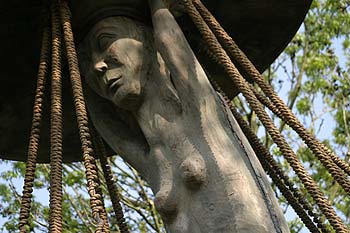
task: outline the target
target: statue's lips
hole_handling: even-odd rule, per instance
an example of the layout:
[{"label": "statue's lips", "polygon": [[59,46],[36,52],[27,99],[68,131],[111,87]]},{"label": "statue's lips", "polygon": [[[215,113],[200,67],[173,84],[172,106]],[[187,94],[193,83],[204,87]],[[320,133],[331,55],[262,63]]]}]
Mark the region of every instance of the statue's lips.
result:
[{"label": "statue's lips", "polygon": [[108,81],[107,85],[107,89],[110,96],[113,96],[121,85],[121,75],[120,77],[114,78]]}]

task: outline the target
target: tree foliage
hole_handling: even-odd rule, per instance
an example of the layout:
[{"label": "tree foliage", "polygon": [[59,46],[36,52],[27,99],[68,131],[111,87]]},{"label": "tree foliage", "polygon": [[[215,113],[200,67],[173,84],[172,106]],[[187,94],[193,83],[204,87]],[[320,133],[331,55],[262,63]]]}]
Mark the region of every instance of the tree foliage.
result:
[{"label": "tree foliage", "polygon": [[[349,162],[350,152],[350,133],[349,129],[350,119],[350,80],[349,73],[350,67],[349,44],[350,16],[349,11],[350,1],[346,0],[333,1],[329,0],[315,0],[300,30],[283,53],[269,69],[265,74],[266,79],[272,84],[287,104],[312,133],[327,145],[339,156]],[[349,228],[350,199],[315,157],[290,128],[286,127],[284,123],[274,118],[276,123],[305,166],[329,199],[344,222]],[[251,126],[263,137],[265,144],[271,150],[285,170],[298,185],[298,180],[282,157],[280,152],[271,142],[265,131],[242,99],[236,101],[241,107],[241,111],[247,116]],[[290,223],[293,232],[300,232],[303,226],[298,219],[293,219]],[[289,206],[281,196],[280,201],[287,212]]]},{"label": "tree foliage", "polygon": [[[126,219],[132,232],[164,232],[161,220],[156,211],[151,196],[150,190],[135,170],[124,163],[119,158],[115,157],[111,161],[114,173],[122,199]],[[91,214],[91,210],[89,204],[89,197],[87,192],[85,175],[82,163],[74,163],[63,166],[63,174],[63,228],[68,232],[95,232],[94,223]],[[21,189],[17,184],[22,182],[25,171],[25,163],[19,162],[13,162],[1,161],[2,165],[6,164],[11,168],[1,173],[0,196],[0,216],[7,220],[0,228],[0,232],[15,232],[18,228],[18,224]],[[41,164],[37,166],[36,176],[36,180],[34,184],[34,200],[30,222],[33,229],[37,232],[48,232],[48,219],[49,209],[47,204],[49,185],[49,165],[45,164]],[[105,199],[106,209],[110,218],[111,228],[111,232],[118,232],[115,216],[109,199],[107,193],[107,188],[103,183],[102,188]]]},{"label": "tree foliage", "polygon": [[[314,0],[311,9],[298,33],[283,53],[269,69],[264,74],[266,78],[275,88],[288,105],[314,134],[345,160],[350,160],[350,47],[350,0]],[[128,224],[133,232],[165,232],[162,223],[155,209],[150,190],[134,169],[125,164],[115,156],[111,161],[113,169],[122,197],[123,207],[125,211]],[[86,181],[82,164],[75,163],[64,166],[64,188],[63,219],[64,227],[71,232],[94,232],[86,187]],[[333,204],[344,223],[350,226],[350,199],[338,184],[333,181],[328,173],[296,135],[282,122],[275,118],[276,123],[288,140],[307,169]],[[0,172],[0,225],[0,232],[15,232],[17,228],[21,189],[25,168],[24,163],[16,162],[0,161],[0,166],[7,169]],[[39,165],[36,173],[35,194],[31,218],[31,228],[38,232],[48,232],[48,204],[43,199],[48,188],[48,165]],[[264,141],[284,169],[298,185],[296,178],[279,151],[273,144],[251,110],[247,106],[244,100],[239,96],[233,101],[240,106],[240,111],[246,116],[251,126]],[[276,189],[277,195],[289,221],[293,233],[303,231],[303,226],[297,217],[291,217],[290,207]],[[116,225],[110,201],[106,196],[105,201],[112,225]],[[119,230],[115,227],[111,227],[114,232]],[[102,186],[105,194],[107,188]]]}]

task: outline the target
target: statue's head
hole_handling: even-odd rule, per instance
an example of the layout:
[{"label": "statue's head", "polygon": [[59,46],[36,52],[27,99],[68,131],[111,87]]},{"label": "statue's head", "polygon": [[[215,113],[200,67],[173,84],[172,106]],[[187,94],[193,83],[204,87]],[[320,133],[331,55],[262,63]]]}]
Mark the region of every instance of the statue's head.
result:
[{"label": "statue's head", "polygon": [[102,20],[95,24],[83,40],[79,47],[79,55],[82,74],[90,87],[99,95],[113,102],[117,107],[129,110],[136,108],[140,103],[142,99],[142,90],[148,75],[150,68],[150,59],[152,48],[152,36],[151,29],[140,22],[120,16],[109,17]]}]

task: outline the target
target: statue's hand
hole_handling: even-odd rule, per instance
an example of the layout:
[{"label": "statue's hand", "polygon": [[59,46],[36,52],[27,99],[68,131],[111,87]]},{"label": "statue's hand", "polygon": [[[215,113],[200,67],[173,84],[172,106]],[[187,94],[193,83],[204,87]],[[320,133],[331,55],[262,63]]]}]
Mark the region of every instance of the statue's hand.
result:
[{"label": "statue's hand", "polygon": [[167,1],[161,0],[148,0],[152,15],[156,10],[164,8],[168,8],[166,7],[169,6],[168,2],[174,2],[174,0]]}]

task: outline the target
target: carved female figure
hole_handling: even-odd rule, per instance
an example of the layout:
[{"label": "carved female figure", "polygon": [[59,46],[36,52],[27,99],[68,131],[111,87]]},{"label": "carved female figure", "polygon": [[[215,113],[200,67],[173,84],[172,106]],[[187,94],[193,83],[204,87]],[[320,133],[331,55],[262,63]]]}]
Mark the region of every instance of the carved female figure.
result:
[{"label": "carved female figure", "polygon": [[264,173],[251,148],[224,103],[213,89],[175,20],[160,0],[150,0],[153,28],[147,26],[130,18],[119,16],[104,18],[94,25],[80,45],[81,70],[89,87],[87,103],[94,125],[108,144],[138,171],[150,185],[155,195],[155,204],[164,221],[168,232],[289,232]]}]

